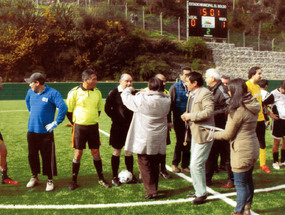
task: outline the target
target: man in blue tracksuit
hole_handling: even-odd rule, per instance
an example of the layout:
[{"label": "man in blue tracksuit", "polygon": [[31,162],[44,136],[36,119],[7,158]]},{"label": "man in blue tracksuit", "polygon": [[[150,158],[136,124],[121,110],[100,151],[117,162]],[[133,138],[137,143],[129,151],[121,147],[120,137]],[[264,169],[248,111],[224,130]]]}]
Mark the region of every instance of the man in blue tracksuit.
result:
[{"label": "man in blue tracksuit", "polygon": [[[40,73],[33,73],[31,77],[25,80],[31,88],[26,95],[26,104],[29,111],[30,112],[27,137],[29,154],[28,155],[32,176],[27,185],[28,189],[38,184],[38,175],[40,172],[40,165],[39,152],[41,153],[42,159],[42,165],[43,175],[47,175],[48,179],[46,187],[46,191],[51,191],[54,189],[53,176],[57,176],[53,130],[58,125],[64,120],[67,111],[67,107],[62,98],[61,94],[56,90],[45,85],[45,77]],[[56,108],[58,108],[58,114],[55,121],[54,119]]]},{"label": "man in blue tracksuit", "polygon": [[[187,87],[185,86],[186,74],[189,74],[192,70],[188,67],[184,67],[179,74],[180,78],[178,82],[174,83],[169,90],[171,98],[171,107],[170,111],[172,111],[173,115],[173,122],[174,128],[176,135],[176,144],[172,164],[172,171],[176,173],[181,172],[188,173],[190,174],[189,164],[190,162],[190,140],[186,145],[185,140],[185,122],[182,121],[181,116],[186,110],[187,101],[188,99],[187,95],[188,91]],[[181,160],[181,170],[178,166]],[[170,113],[168,117],[168,122],[172,120],[169,120]],[[189,139],[190,137],[190,129],[189,131]]]}]

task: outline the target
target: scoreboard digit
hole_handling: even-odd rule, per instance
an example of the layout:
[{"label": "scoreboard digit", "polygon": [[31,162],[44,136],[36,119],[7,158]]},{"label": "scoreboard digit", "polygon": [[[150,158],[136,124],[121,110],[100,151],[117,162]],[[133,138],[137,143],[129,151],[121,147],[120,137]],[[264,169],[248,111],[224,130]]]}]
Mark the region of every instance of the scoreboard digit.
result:
[{"label": "scoreboard digit", "polygon": [[227,5],[224,3],[202,2],[188,1],[187,5],[188,9],[188,13],[187,15],[189,26],[189,36],[197,36],[213,38],[227,38]]}]

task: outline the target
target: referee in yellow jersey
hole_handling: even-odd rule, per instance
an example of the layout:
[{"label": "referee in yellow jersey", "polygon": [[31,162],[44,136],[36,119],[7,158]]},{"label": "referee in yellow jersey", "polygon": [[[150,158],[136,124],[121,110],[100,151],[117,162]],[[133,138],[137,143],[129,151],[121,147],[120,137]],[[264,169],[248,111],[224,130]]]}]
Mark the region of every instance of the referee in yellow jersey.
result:
[{"label": "referee in yellow jersey", "polygon": [[105,180],[103,174],[102,165],[102,161],[100,155],[99,148],[100,144],[99,129],[98,125],[100,113],[103,109],[102,96],[100,91],[96,88],[97,82],[97,75],[93,70],[89,69],[82,72],[82,77],[83,83],[79,86],[72,89],[68,94],[67,101],[67,105],[68,109],[67,116],[69,120],[73,125],[72,145],[75,150],[73,161],[72,172],[72,181],[68,188],[69,190],[73,190],[78,187],[77,178],[80,166],[80,161],[83,154],[83,151],[86,147],[86,142],[87,142],[93,158],[94,165],[98,175],[99,180],[99,184],[107,188],[111,187]]}]

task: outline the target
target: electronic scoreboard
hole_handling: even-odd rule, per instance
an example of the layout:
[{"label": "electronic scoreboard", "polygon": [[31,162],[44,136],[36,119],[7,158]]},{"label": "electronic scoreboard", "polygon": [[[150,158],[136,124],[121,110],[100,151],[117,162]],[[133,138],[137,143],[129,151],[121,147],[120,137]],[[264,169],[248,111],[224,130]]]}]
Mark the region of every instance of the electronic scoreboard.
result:
[{"label": "electronic scoreboard", "polygon": [[227,38],[227,5],[224,3],[202,2],[192,1],[188,1],[188,12],[187,16],[188,18],[189,32],[189,36],[199,36],[213,38]]}]

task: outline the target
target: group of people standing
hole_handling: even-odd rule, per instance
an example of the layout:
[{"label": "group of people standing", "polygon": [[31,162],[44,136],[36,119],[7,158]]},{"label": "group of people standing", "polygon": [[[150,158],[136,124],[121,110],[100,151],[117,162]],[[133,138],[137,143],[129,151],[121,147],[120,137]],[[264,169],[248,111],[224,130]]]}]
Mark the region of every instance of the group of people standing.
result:
[{"label": "group of people standing", "polygon": [[[67,189],[73,190],[78,187],[77,179],[80,167],[80,161],[87,142],[93,158],[93,163],[98,175],[99,184],[107,188],[111,187],[104,177],[100,153],[99,120],[100,113],[105,109],[106,114],[111,118],[110,144],[113,149],[111,163],[113,176],[112,181],[113,186],[121,186],[118,176],[121,151],[125,145],[125,163],[127,170],[134,175],[130,183],[140,183],[133,173],[133,153],[137,153],[140,173],[146,192],[145,199],[152,199],[158,197],[158,179],[160,175],[167,179],[172,178],[165,169],[166,151],[166,145],[170,143],[169,131],[173,128],[171,118],[173,114],[173,125],[176,136],[176,142],[172,164],[172,171],[176,173],[180,172],[191,173],[195,193],[186,195],[194,198],[193,204],[203,204],[207,197],[206,186],[212,186],[212,178],[215,171],[219,151],[224,150],[225,167],[228,173],[228,182],[221,187],[226,188],[236,187],[237,193],[237,205],[235,209],[235,214],[250,213],[254,189],[252,177],[254,164],[260,155],[260,169],[267,173],[271,172],[266,164],[265,149],[265,129],[264,116],[262,108],[264,104],[268,115],[274,119],[274,127],[279,127],[274,130],[274,163],[278,163],[278,148],[280,140],[285,136],[282,132],[285,99],[285,83],[281,82],[281,87],[272,93],[262,102],[260,89],[257,84],[262,76],[260,67],[254,67],[249,70],[247,83],[241,79],[230,80],[225,76],[225,85],[216,69],[206,70],[205,79],[208,88],[203,86],[203,78],[200,73],[192,72],[190,68],[184,67],[179,75],[179,80],[171,86],[169,93],[165,88],[166,78],[162,74],[158,74],[149,80],[147,89],[135,90],[132,85],[132,77],[128,74],[121,74],[119,86],[109,92],[104,108],[101,92],[96,88],[97,76],[93,70],[85,70],[82,74],[82,84],[72,89],[68,94],[66,104],[58,91],[45,84],[45,77],[39,73],[35,73],[25,80],[31,87],[26,96],[26,104],[30,113],[27,138],[28,144],[28,155],[32,176],[27,184],[29,188],[37,185],[39,181],[40,165],[39,151],[42,157],[42,173],[48,177],[46,191],[54,190],[53,176],[57,176],[53,130],[67,117],[73,126],[72,139],[72,145],[75,150],[72,165],[72,181]],[[285,161],[284,138],[281,153],[281,166]],[[1,161],[0,168],[2,175],[2,184],[5,178],[1,152]],[[276,108],[271,106],[273,112],[269,111],[268,106],[276,103]],[[0,150],[4,138],[0,134]],[[59,113],[54,121],[55,112],[57,108]]]}]

